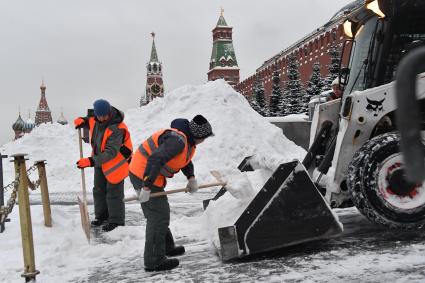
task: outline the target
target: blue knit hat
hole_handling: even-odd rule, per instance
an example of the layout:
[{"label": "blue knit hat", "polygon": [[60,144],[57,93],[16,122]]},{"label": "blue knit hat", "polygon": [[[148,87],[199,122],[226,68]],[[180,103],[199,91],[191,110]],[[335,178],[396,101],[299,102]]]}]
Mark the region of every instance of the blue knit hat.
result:
[{"label": "blue knit hat", "polygon": [[94,109],[94,112],[95,116],[105,116],[110,114],[111,112],[111,106],[109,102],[103,99],[98,99],[100,100],[96,100],[93,105]]}]

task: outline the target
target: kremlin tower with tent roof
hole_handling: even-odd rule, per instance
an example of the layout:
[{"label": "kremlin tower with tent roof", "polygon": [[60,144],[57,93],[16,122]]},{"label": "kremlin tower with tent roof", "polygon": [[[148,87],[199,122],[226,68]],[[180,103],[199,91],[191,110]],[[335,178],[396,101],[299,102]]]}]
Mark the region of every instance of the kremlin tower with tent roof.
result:
[{"label": "kremlin tower with tent roof", "polygon": [[164,88],[162,68],[162,63],[159,61],[155,43],[155,33],[153,32],[151,33],[152,39],[152,46],[150,59],[146,66],[147,70],[147,74],[146,91],[145,96],[142,96],[140,100],[140,106],[143,106],[149,103],[157,97],[164,97]]},{"label": "kremlin tower with tent roof", "polygon": [[240,69],[239,69],[233,45],[232,34],[232,27],[228,26],[224,18],[223,14],[224,10],[221,8],[221,13],[218,21],[216,27],[212,30],[213,36],[213,47],[209,66],[208,77],[208,81],[213,81],[219,79],[223,79],[233,87],[239,83],[240,77],[239,73]]}]

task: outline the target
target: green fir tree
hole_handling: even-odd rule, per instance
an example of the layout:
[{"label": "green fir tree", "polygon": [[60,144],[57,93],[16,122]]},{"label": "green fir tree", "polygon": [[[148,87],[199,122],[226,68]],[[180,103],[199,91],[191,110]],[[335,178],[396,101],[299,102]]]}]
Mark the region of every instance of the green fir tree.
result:
[{"label": "green fir tree", "polygon": [[330,63],[328,67],[329,74],[326,79],[326,83],[323,89],[327,90],[331,89],[331,84],[334,79],[338,77],[340,69],[340,64],[341,48],[336,44],[332,44],[329,49]]},{"label": "green fir tree", "polygon": [[257,110],[256,110],[259,114],[263,116],[267,116],[268,113],[267,108],[265,96],[265,91],[264,86],[262,82],[258,81],[258,83],[256,87],[255,96],[255,101],[257,106]]},{"label": "green fir tree", "polygon": [[320,95],[325,84],[324,80],[321,76],[320,69],[321,67],[319,62],[315,62],[313,65],[312,69],[312,73],[309,82],[308,80],[306,91],[303,99],[304,107],[304,111],[308,111],[308,104],[312,97],[318,95]]},{"label": "green fir tree", "polygon": [[295,56],[291,55],[288,59],[288,63],[287,74],[288,80],[286,83],[283,101],[282,110],[282,115],[286,115],[293,114],[303,113],[302,105],[301,100],[305,93],[302,88],[300,78],[299,68],[299,64]]},{"label": "green fir tree", "polygon": [[276,69],[273,73],[272,81],[273,83],[272,88],[272,92],[270,97],[269,108],[269,116],[279,116],[281,113],[281,109],[283,98],[281,89],[280,84],[280,80],[279,73]]}]

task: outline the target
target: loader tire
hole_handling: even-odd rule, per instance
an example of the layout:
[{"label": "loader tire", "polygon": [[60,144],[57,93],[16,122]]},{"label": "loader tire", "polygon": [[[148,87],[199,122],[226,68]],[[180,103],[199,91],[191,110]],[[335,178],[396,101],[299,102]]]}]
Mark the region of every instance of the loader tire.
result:
[{"label": "loader tire", "polygon": [[391,228],[407,230],[423,228],[425,224],[425,188],[423,184],[415,184],[409,183],[405,178],[404,169],[404,164],[400,150],[400,135],[394,131],[377,136],[365,143],[355,154],[348,170],[347,185],[351,193],[353,202],[360,212],[373,222],[384,225]]}]

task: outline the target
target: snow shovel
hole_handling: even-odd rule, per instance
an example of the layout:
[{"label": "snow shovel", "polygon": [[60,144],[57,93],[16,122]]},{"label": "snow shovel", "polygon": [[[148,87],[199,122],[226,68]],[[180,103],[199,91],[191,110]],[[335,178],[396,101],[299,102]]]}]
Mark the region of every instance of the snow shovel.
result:
[{"label": "snow shovel", "polygon": [[[82,202],[78,195],[77,199],[80,211],[82,226],[84,232],[89,243],[90,243],[90,223],[88,211],[87,206],[87,196],[86,192],[85,175],[84,169],[82,167],[81,171],[82,183],[83,198]],[[83,158],[82,141],[81,127],[80,129],[79,127],[78,132],[79,148],[80,154],[80,158]]]},{"label": "snow shovel", "polygon": [[[254,171],[254,169],[250,162],[252,156],[249,156],[244,158],[242,162],[237,167],[241,172]],[[223,186],[214,197],[209,199],[203,200],[203,209],[206,210],[210,201],[214,201],[221,197],[222,196],[227,192],[227,190],[225,186]],[[213,170],[209,172],[219,181],[223,181],[221,179],[220,173],[218,171]],[[216,178],[219,177],[219,179]]]},{"label": "snow shovel", "polygon": [[[185,187],[185,188],[170,190],[162,192],[151,193],[150,196],[150,198],[155,197],[157,197],[165,195],[173,194],[181,192],[185,192],[185,193],[189,192],[189,188]],[[202,189],[217,186],[225,186],[226,184],[226,182],[220,181],[219,182],[215,182],[201,185],[199,185],[199,189]],[[133,200],[138,200],[138,197],[136,196],[131,196],[133,197],[126,198],[125,197],[124,202],[135,201]]]}]

